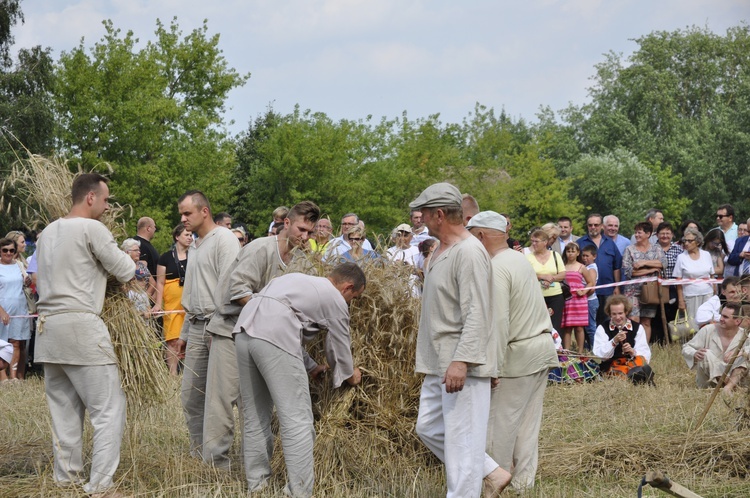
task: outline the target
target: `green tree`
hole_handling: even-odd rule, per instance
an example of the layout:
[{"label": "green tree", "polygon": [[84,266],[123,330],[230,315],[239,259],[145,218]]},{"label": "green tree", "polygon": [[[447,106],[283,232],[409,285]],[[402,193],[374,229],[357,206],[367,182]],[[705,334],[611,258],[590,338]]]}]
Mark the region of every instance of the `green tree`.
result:
[{"label": "green tree", "polygon": [[[27,152],[34,154],[48,154],[52,150],[54,134],[54,117],[51,105],[51,89],[53,78],[53,64],[50,54],[50,49],[43,49],[39,46],[20,49],[15,62],[10,52],[13,41],[11,30],[18,21],[23,22],[23,17],[20,7],[20,2],[16,0],[9,0],[0,3],[0,136],[0,176],[6,177],[13,162],[18,158],[27,157]],[[21,227],[30,225],[34,220],[25,220],[15,212],[10,212],[0,223],[0,230],[3,234],[11,227]]]},{"label": "green tree", "polygon": [[583,154],[580,159],[568,168],[567,173],[573,184],[575,193],[589,211],[599,213],[603,215],[614,214],[620,219],[621,231],[625,234],[630,234],[634,225],[643,220],[647,211],[652,208],[659,208],[663,210],[667,220],[677,220],[687,206],[688,201],[679,197],[678,191],[681,178],[673,175],[666,169],[657,164],[648,164],[641,161],[632,153],[622,147],[614,150],[597,154]]},{"label": "green tree", "polygon": [[164,229],[157,236],[156,243],[162,250],[171,242],[170,229],[177,221],[176,200],[185,190],[198,188],[206,193],[215,211],[224,210],[231,199],[230,175],[234,160],[234,147],[225,130],[223,121],[224,103],[230,90],[243,84],[250,75],[241,75],[228,65],[219,47],[219,35],[209,35],[207,23],[183,37],[175,17],[168,28],[157,20],[156,38],[137,50],[138,40],[130,30],[123,37],[110,20],[104,22],[106,35],[88,51],[82,42],[76,49],[62,53],[58,64],[55,103],[60,122],[60,141],[63,151],[75,156],[89,169],[103,160],[113,165],[113,191],[121,203],[131,204],[136,212],[128,227],[133,232],[136,218],[149,215]]},{"label": "green tree", "polygon": [[638,49],[624,61],[620,54],[611,53],[598,65],[593,87],[589,91],[591,102],[580,107],[571,107],[564,112],[563,116],[583,152],[596,154],[622,147],[632,151],[636,156],[653,164],[660,163],[667,171],[681,176],[680,196],[692,199],[690,206],[681,214],[696,218],[710,226],[714,223],[712,216],[716,205],[729,201],[741,212],[750,212],[750,205],[741,182],[735,181],[744,175],[750,162],[750,78],[750,28],[744,24],[728,29],[724,37],[696,27],[672,32],[655,32],[637,39]]}]

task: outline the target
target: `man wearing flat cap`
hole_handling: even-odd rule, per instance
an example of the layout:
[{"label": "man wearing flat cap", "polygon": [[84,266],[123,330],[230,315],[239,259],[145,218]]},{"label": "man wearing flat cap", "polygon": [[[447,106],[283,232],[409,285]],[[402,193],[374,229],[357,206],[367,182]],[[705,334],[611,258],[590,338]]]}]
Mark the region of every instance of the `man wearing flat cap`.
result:
[{"label": "man wearing flat cap", "polygon": [[483,476],[491,473],[495,475],[503,469],[486,469],[485,464],[485,445],[490,403],[490,378],[495,375],[494,344],[490,343],[491,316],[490,305],[490,259],[480,242],[463,227],[462,195],[456,187],[447,183],[437,183],[424,190],[410,205],[410,209],[419,209],[430,234],[441,242],[424,270],[425,276],[416,355],[416,371],[426,375],[422,386],[416,432],[424,443],[446,466],[447,497],[480,496]]},{"label": "man wearing flat cap", "polygon": [[509,248],[507,240],[507,219],[494,211],[484,211],[474,215],[465,228],[481,242],[491,257],[493,328],[491,333],[495,339],[497,380],[493,382],[487,438],[487,453],[502,469],[513,470],[512,487],[522,490],[533,486],[538,463],[538,437],[541,424],[544,393],[549,369],[558,365],[557,357],[551,336],[552,323],[534,270],[522,254]]}]

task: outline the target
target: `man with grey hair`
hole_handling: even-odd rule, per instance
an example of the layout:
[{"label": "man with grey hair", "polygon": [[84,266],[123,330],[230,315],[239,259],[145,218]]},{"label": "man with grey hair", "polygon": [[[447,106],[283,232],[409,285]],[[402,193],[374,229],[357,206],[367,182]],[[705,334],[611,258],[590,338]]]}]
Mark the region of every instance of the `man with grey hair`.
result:
[{"label": "man with grey hair", "polygon": [[491,257],[492,273],[492,306],[494,317],[492,333],[496,341],[496,378],[492,383],[490,416],[488,425],[487,454],[502,469],[513,470],[512,487],[522,490],[533,486],[538,462],[538,442],[542,416],[544,394],[549,369],[559,366],[551,334],[552,323],[534,270],[522,254],[509,248],[507,241],[507,224],[504,216],[492,211],[483,211],[474,216],[466,227],[470,233],[480,241]]},{"label": "man with grey hair", "polygon": [[[341,235],[331,240],[325,254],[324,259],[330,261],[336,261],[338,258],[351,249],[351,244],[349,243],[347,234],[348,230],[356,226],[358,226],[361,220],[356,213],[351,212],[344,215],[341,220]],[[373,250],[370,242],[364,239],[362,247],[367,250]]]},{"label": "man with grey hair", "polygon": [[485,469],[485,447],[490,405],[490,378],[496,374],[495,347],[490,341],[491,315],[490,302],[490,260],[480,242],[465,229],[461,193],[454,185],[438,182],[425,189],[410,205],[410,209],[419,209],[431,235],[441,241],[426,269],[416,351],[416,372],[426,374],[421,391],[416,431],[424,443],[445,465],[448,497],[480,496],[483,476],[488,475],[498,489],[506,486],[510,476],[497,466],[493,469]]},{"label": "man with grey hair", "polygon": [[631,241],[625,237],[619,234],[620,222],[619,218],[612,214],[603,217],[604,232],[616,245],[621,255],[623,255],[626,247],[631,245]]}]

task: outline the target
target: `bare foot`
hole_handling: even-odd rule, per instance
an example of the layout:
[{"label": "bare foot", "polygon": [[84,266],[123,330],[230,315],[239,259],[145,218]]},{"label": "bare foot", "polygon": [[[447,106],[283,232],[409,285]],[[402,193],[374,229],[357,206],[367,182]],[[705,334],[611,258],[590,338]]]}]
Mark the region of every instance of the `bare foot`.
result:
[{"label": "bare foot", "polygon": [[510,483],[512,479],[512,475],[507,471],[500,467],[498,467],[484,478],[483,489],[483,498],[493,498],[499,496],[502,492]]}]

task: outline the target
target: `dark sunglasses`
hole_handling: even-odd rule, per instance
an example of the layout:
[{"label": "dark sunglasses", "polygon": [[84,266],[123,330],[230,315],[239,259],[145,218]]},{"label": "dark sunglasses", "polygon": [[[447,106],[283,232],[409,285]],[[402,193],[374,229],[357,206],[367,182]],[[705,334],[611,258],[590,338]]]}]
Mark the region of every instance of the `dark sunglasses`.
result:
[{"label": "dark sunglasses", "polygon": [[16,253],[16,249],[12,248],[3,248],[1,249],[2,253],[10,253],[12,254]]}]

